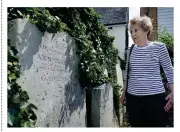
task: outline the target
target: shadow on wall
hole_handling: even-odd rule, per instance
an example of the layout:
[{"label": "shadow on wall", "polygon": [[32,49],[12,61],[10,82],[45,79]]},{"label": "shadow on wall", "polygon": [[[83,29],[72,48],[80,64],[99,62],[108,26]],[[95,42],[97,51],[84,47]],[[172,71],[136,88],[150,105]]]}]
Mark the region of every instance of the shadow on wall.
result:
[{"label": "shadow on wall", "polygon": [[[29,69],[30,69],[33,63],[33,57],[39,50],[39,46],[42,40],[43,34],[39,31],[35,25],[33,25],[28,21],[26,24],[24,29],[25,29],[20,35],[20,37],[23,42],[24,47],[21,48],[21,52],[24,57],[23,58],[25,59],[21,60],[21,64],[22,70]],[[23,52],[22,52],[25,48],[26,50]]]},{"label": "shadow on wall", "polygon": [[[59,127],[65,126],[64,125],[65,117],[68,124],[71,120],[72,119],[74,119],[78,118],[77,120],[81,122],[82,122],[81,120],[83,117],[82,113],[79,113],[83,110],[85,102],[85,90],[82,88],[81,88],[79,80],[78,66],[79,60],[77,55],[76,54],[77,48],[75,44],[74,39],[73,41],[69,35],[67,35],[66,38],[66,42],[68,45],[67,49],[65,53],[66,57],[65,68],[65,70],[70,70],[67,72],[71,72],[70,79],[70,80],[65,86],[65,104],[61,109],[60,114]],[[73,115],[73,117],[76,116],[76,118],[70,118],[73,112],[76,112],[74,111],[78,112],[78,115]],[[74,124],[73,126],[77,126],[77,123],[76,125]],[[71,122],[75,122],[77,121],[73,121]],[[85,116],[84,119],[85,121]],[[79,126],[81,126],[80,124]]]},{"label": "shadow on wall", "polygon": [[[21,70],[23,70],[30,69],[33,63],[33,57],[39,50],[39,46],[42,40],[42,38],[43,34],[38,30],[36,26],[32,24],[26,19],[14,19],[16,20],[11,20],[17,22],[13,27],[11,31],[10,32],[12,31],[11,36],[10,37],[11,43],[16,43],[17,48],[19,53],[18,52],[18,56],[20,57]],[[13,32],[12,30],[14,30]],[[14,38],[15,37],[17,38]]]}]

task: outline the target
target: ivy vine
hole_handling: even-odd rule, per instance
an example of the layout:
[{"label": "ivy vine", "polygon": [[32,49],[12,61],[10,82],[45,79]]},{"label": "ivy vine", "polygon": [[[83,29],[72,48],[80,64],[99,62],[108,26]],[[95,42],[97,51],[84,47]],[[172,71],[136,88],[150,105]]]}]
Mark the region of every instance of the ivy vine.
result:
[{"label": "ivy vine", "polygon": [[33,110],[33,109],[37,109],[37,107],[31,103],[28,103],[29,97],[26,91],[23,91],[20,85],[16,82],[17,80],[20,76],[20,69],[19,60],[17,56],[18,51],[17,51],[15,47],[10,44],[10,40],[8,40],[8,126],[11,127],[34,127],[37,119],[37,117]]},{"label": "ivy vine", "polygon": [[[118,58],[118,50],[113,46],[114,37],[108,35],[108,31],[104,25],[99,21],[100,15],[96,13],[93,8],[8,8],[8,20],[12,20],[18,18],[27,18],[29,21],[37,26],[42,33],[46,31],[50,33],[55,33],[64,31],[68,33],[76,42],[78,49],[77,54],[80,59],[79,66],[80,82],[83,88],[92,88],[101,84],[109,82],[112,86],[114,90],[114,104],[117,116],[119,118],[119,100],[120,94],[119,92],[121,87],[117,84],[116,67],[117,62]],[[8,96],[9,99],[9,93]]]}]

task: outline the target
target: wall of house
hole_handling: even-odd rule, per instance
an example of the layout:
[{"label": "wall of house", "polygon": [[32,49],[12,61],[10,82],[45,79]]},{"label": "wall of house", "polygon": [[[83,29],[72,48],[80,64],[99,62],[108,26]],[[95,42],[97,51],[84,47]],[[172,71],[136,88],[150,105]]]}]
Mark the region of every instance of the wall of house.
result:
[{"label": "wall of house", "polygon": [[[116,47],[120,51],[119,56],[122,58],[124,58],[125,47],[126,43],[125,45],[126,35],[125,36],[126,25],[124,24],[119,25],[107,26],[108,27],[114,27],[111,29],[109,29],[108,33],[113,36],[115,36],[115,40],[114,43]],[[129,7],[129,14],[128,16],[129,20],[135,16],[140,16],[140,7]],[[128,43],[129,47],[133,44],[133,42],[131,38],[130,33],[128,39],[129,45]]]},{"label": "wall of house", "polygon": [[159,29],[162,25],[162,27],[166,27],[166,28],[173,36],[174,27],[174,23],[173,25],[174,21],[174,8],[172,7],[173,8],[169,7],[158,7],[157,13],[158,15],[157,14],[158,18],[158,27]]},{"label": "wall of house", "polygon": [[122,58],[124,58],[125,42],[126,37],[125,34],[125,28],[126,30],[125,24],[120,24],[122,25],[117,25],[109,26],[107,27],[112,27],[112,29],[108,29],[109,36],[110,35],[111,35],[115,37],[114,43],[115,47],[119,50],[119,56]]}]

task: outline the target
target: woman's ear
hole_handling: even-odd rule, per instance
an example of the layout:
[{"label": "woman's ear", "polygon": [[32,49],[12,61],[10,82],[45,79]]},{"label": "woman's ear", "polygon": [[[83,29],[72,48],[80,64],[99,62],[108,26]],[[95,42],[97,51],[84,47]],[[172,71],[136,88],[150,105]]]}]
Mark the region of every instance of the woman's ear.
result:
[{"label": "woman's ear", "polygon": [[150,35],[150,31],[147,31],[146,33],[148,38]]}]

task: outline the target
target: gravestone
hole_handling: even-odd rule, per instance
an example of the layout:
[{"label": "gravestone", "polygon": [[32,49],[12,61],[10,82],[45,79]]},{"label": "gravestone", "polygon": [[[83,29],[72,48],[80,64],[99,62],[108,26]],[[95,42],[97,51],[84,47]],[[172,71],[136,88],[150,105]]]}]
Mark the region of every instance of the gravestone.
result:
[{"label": "gravestone", "polygon": [[110,84],[106,83],[92,89],[92,93],[91,110],[91,123],[92,127],[116,127],[116,122],[114,116],[113,96],[113,89]]},{"label": "gravestone", "polygon": [[85,93],[84,89],[80,87],[78,71],[78,57],[76,54],[76,46],[75,41],[66,33],[62,32],[54,33],[56,34],[45,32],[44,34],[40,32],[38,28],[34,25],[30,23],[27,19],[18,19],[8,22],[12,25],[8,32],[8,37],[12,45],[15,45],[18,51],[18,55],[21,66],[21,74],[18,83],[27,91],[30,98],[29,102],[31,102],[36,105],[39,109],[35,111],[38,119],[36,125],[38,127],[86,127],[86,114]]}]

